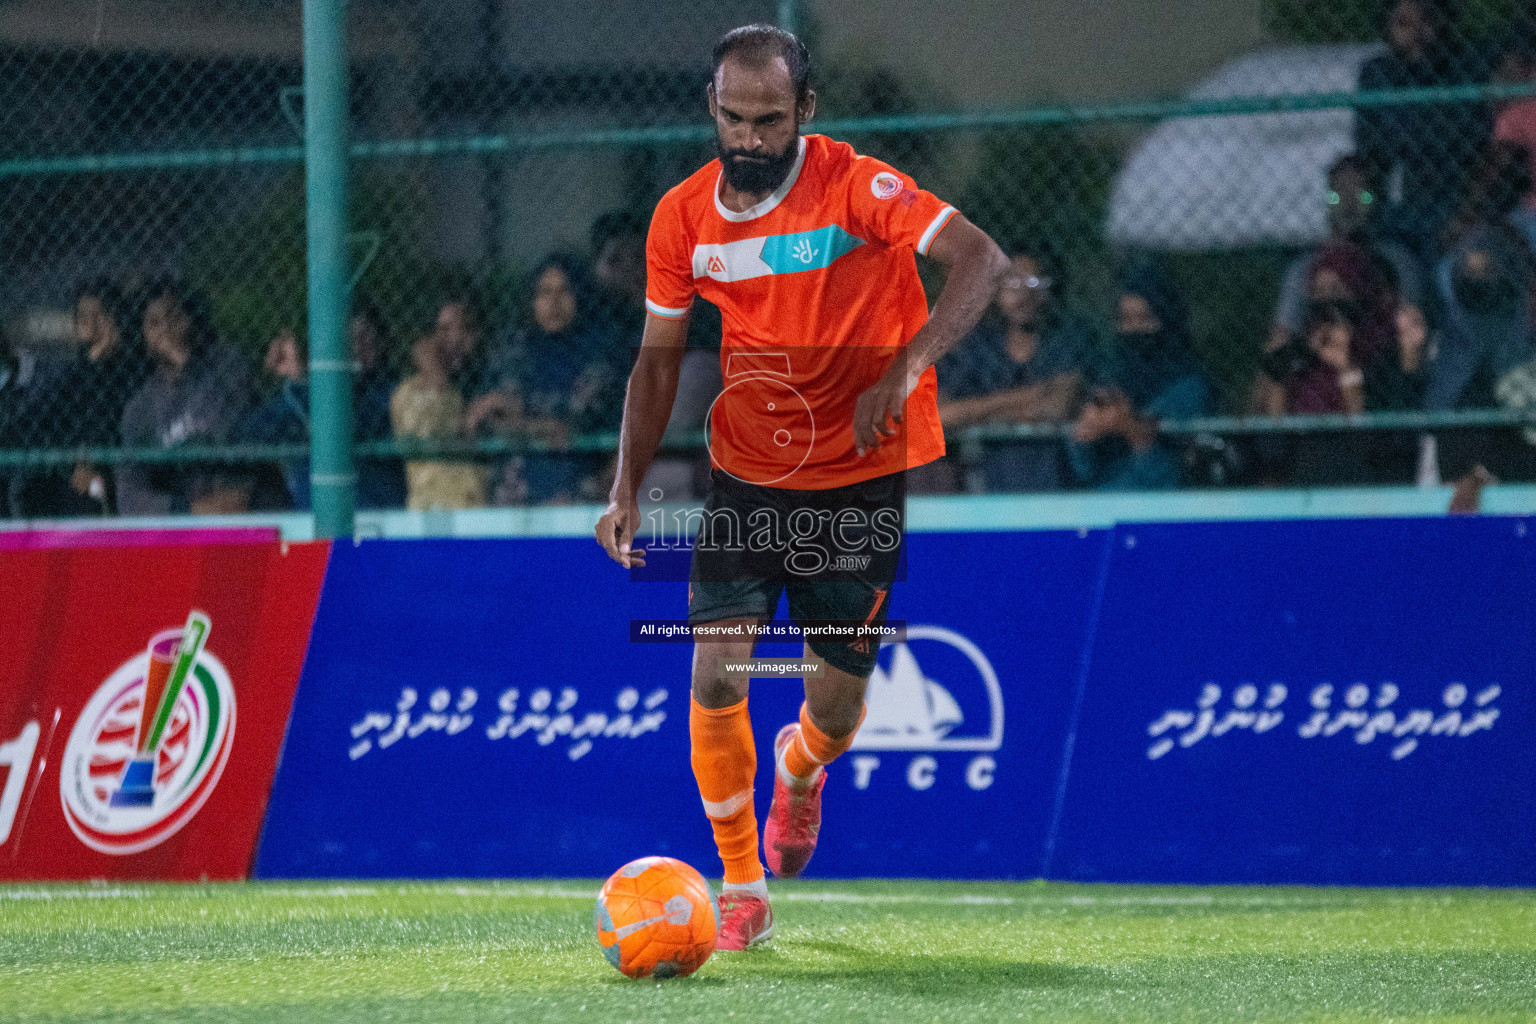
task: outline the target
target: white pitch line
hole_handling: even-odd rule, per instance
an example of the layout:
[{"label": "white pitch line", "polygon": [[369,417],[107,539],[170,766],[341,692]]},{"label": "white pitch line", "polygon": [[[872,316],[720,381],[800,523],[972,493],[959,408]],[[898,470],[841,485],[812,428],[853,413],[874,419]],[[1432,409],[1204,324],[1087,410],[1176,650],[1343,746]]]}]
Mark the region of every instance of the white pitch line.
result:
[{"label": "white pitch line", "polygon": [[552,887],[457,887],[452,890],[456,895],[470,896],[515,897],[594,900],[599,889],[595,888],[589,891]]},{"label": "white pitch line", "polygon": [[[773,899],[795,902],[814,902],[860,904],[1004,905],[1162,905],[1207,905],[1216,902],[1216,897],[1208,895],[1102,897],[1079,895],[1018,897],[986,895],[939,896],[915,894],[872,895],[841,892],[781,892],[774,893]],[[454,895],[505,898],[595,899],[596,892],[544,886],[505,886],[471,887],[459,886],[450,890]]]},{"label": "white pitch line", "polygon": [[1174,897],[1152,896],[1143,897],[1047,896],[1017,897],[976,895],[936,896],[913,894],[872,895],[831,892],[788,892],[775,894],[774,898],[792,901],[858,904],[908,904],[1002,906],[1025,905],[1135,905],[1188,904],[1207,905],[1215,902],[1215,897],[1207,896]]},{"label": "white pitch line", "polygon": [[[100,899],[117,898],[142,900],[153,896],[172,894],[178,897],[193,895],[187,891],[169,887],[159,890],[114,888],[58,889],[28,889],[10,890],[0,887],[0,898],[13,900]],[[344,898],[353,896],[376,895],[379,890],[372,888],[355,887],[351,888],[338,887],[330,889],[270,888],[259,888],[251,891],[262,894],[308,898],[321,897]]]},{"label": "white pitch line", "polygon": [[0,889],[0,897],[14,901],[27,900],[47,901],[57,899],[122,898],[142,898],[144,890],[104,889],[70,890],[10,890]]},{"label": "white pitch line", "polygon": [[[1016,906],[1034,907],[1237,906],[1281,906],[1293,909],[1331,909],[1349,901],[1349,897],[1286,897],[1259,895],[1223,896],[1210,894],[1101,896],[1080,894],[1014,896],[973,894],[947,896],[916,894],[868,894],[833,891],[788,891],[775,892],[773,899],[781,901],[857,905]],[[143,899],[165,894],[190,895],[173,889],[92,888],[72,889],[0,889],[0,898],[16,901],[70,899]],[[459,896],[504,899],[547,899],[588,901],[595,898],[596,890],[575,890],[562,886],[509,885],[457,886],[443,891]],[[431,894],[430,883],[396,887],[350,887],[312,888],[255,886],[250,894],[305,899],[342,899],[391,893],[399,895]]]}]

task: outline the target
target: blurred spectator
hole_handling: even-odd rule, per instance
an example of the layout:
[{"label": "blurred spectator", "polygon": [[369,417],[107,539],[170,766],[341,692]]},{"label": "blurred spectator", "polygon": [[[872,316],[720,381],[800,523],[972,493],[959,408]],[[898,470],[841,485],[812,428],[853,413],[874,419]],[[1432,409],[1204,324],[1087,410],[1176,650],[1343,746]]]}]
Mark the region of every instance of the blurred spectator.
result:
[{"label": "blurred spectator", "polygon": [[[1452,227],[1451,248],[1437,269],[1437,286],[1445,316],[1440,342],[1429,372],[1425,406],[1432,411],[1495,407],[1497,381],[1516,367],[1531,360],[1533,353],[1533,283],[1536,261],[1524,235],[1510,218],[1531,188],[1524,151],[1508,143],[1494,143],[1472,179],[1465,204]],[[1442,476],[1457,479],[1480,463],[1502,479],[1526,479],[1531,473],[1529,449],[1512,430],[1463,430],[1444,433],[1438,441]]]},{"label": "blurred spectator", "polygon": [[[1433,351],[1438,348],[1423,310],[1416,305],[1400,305],[1396,318],[1395,345],[1377,355],[1365,369],[1365,398],[1367,411],[1406,412],[1423,410],[1429,377],[1429,362]],[[1385,431],[1374,434],[1375,448],[1371,464],[1371,482],[1386,484],[1406,484],[1420,479],[1426,447],[1433,459],[1433,437],[1409,431]]]},{"label": "blurred spectator", "polygon": [[466,401],[486,392],[494,385],[495,372],[493,367],[484,308],[475,295],[465,290],[452,290],[441,300],[433,331],[428,337],[428,347],[437,357],[453,386]]},{"label": "blurred spectator", "polygon": [[[664,436],[664,442],[683,441],[689,435],[706,429],[706,420],[723,386],[720,352],[706,349],[691,348],[685,352],[679,370],[678,386]],[[686,501],[702,498],[707,491],[711,460],[706,450],[692,457],[663,451],[653,462],[639,489],[644,501],[659,490],[661,501]]]},{"label": "blurred spectator", "polygon": [[[599,218],[592,231],[597,306],[615,334],[630,351],[630,365],[642,337],[644,325],[646,223],[628,211],[614,211]],[[679,384],[666,432],[672,437],[703,429],[707,415],[722,387],[719,351],[723,327],[718,307],[698,297],[691,307],[688,324],[687,347],[679,373]],[[707,485],[709,462],[707,454],[691,458],[661,452],[641,485],[644,497],[659,490],[665,501],[689,500]]]},{"label": "blurred spectator", "polygon": [[1378,355],[1366,371],[1366,406],[1368,410],[1397,411],[1419,410],[1423,408],[1427,386],[1429,361],[1438,344],[1431,344],[1430,326],[1421,308],[1404,303],[1399,309],[1396,318],[1395,347]]},{"label": "blurred spectator", "polygon": [[[984,422],[1019,423],[1068,420],[1075,409],[1084,369],[1093,347],[1092,329],[1056,297],[1066,290],[1059,262],[1046,250],[1014,255],[1010,272],[1001,280],[993,304],[976,329],[937,364],[941,419],[947,429]],[[1066,484],[1065,451],[1060,441],[1052,439],[988,443],[981,469],[987,492],[1056,491]]]},{"label": "blurred spectator", "polygon": [[[613,211],[599,218],[592,230],[593,274],[597,287],[595,295],[598,317],[607,320],[611,329],[633,349],[639,346],[645,318],[646,254],[646,223],[628,211]],[[690,311],[687,344],[690,349],[705,349],[718,352],[721,345],[722,324],[718,308],[703,299],[696,299]]]},{"label": "blurred spectator", "polygon": [[[1409,246],[1423,261],[1430,259],[1443,226],[1456,207],[1468,173],[1491,130],[1489,113],[1478,103],[1367,106],[1356,111],[1356,149],[1371,176],[1385,191],[1384,230]],[[1362,91],[1400,88],[1453,86],[1480,82],[1486,77],[1484,63],[1451,29],[1445,0],[1397,0],[1388,4],[1384,35],[1390,50],[1363,65],[1358,82]]]},{"label": "blurred spectator", "polygon": [[[1276,416],[1358,413],[1366,407],[1366,367],[1395,349],[1399,308],[1419,311],[1420,306],[1400,304],[1394,265],[1375,248],[1340,236],[1324,244],[1309,260],[1304,290],[1308,303],[1300,331],[1273,334],[1260,363],[1254,411]],[[1371,439],[1360,433],[1334,431],[1286,436],[1261,436],[1249,442],[1268,482],[1307,485],[1362,483],[1373,452]]]},{"label": "blurred spectator", "polygon": [[[1529,176],[1536,181],[1536,97],[1505,101],[1499,108],[1495,123],[1494,140],[1524,149]],[[1536,83],[1536,33],[1526,26],[1511,35],[1505,42],[1496,61],[1494,75],[1495,80],[1504,83]],[[1528,243],[1536,248],[1536,193],[1528,192],[1514,218],[1525,234]]]},{"label": "blurred spectator", "polygon": [[[142,325],[145,347],[155,369],[125,406],[120,426],[123,445],[169,449],[184,445],[215,445],[228,443],[256,399],[253,372],[238,352],[217,339],[204,299],[178,281],[162,279],[146,289]],[[136,462],[124,464],[116,474],[118,512],[125,515],[212,514],[246,511],[250,506],[252,482],[249,470],[204,464]]]},{"label": "blurred spectator", "polygon": [[[241,430],[245,441],[275,445],[305,443],[309,440],[309,400],[306,353],[297,338],[289,331],[270,342],[264,366],[278,381],[278,390],[252,413]],[[349,323],[349,338],[353,367],[353,418],[355,439],[366,442],[388,439],[391,435],[390,401],[395,385],[381,365],[381,340],[384,328],[377,310],[365,302],[356,302]],[[401,508],[405,503],[405,486],[401,463],[395,458],[357,458],[356,507],[367,509]],[[309,459],[293,459],[281,467],[287,507],[308,510],[311,506]]]},{"label": "blurred spectator", "polygon": [[[1292,365],[1284,388],[1287,404],[1283,411],[1295,414],[1358,414],[1365,411],[1404,411],[1421,408],[1426,380],[1425,363],[1428,329],[1420,307],[1403,304],[1396,315],[1389,347],[1372,350],[1360,341],[1364,320],[1359,306],[1349,299],[1315,301],[1309,309],[1303,353]],[[1284,446],[1287,482],[1303,486],[1354,485],[1413,482],[1418,468],[1419,446],[1417,434],[1398,432],[1325,431],[1300,434]]]},{"label": "blurred spectator", "polygon": [[1531,179],[1523,150],[1505,142],[1492,146],[1469,187],[1468,197],[1448,237],[1449,250],[1438,266],[1436,282],[1446,314],[1445,344],[1436,361],[1428,400],[1432,408],[1485,407],[1492,404],[1485,389],[1471,395],[1468,389],[1488,383],[1477,379],[1479,370],[1488,367],[1495,378],[1530,355],[1531,336],[1533,253],[1522,232],[1513,225],[1511,216],[1531,193]]},{"label": "blurred spectator", "polygon": [[[483,427],[498,433],[523,435],[560,447],[574,434],[618,429],[629,363],[629,344],[595,314],[595,304],[584,268],[573,256],[555,254],[535,268],[530,325],[516,335],[493,367],[498,378],[494,388],[474,402],[467,413],[467,430],[472,433]],[[497,504],[570,503],[584,495],[583,482],[597,473],[607,454],[536,452],[509,459],[498,476],[493,497]]]},{"label": "blurred spectator", "polygon": [[638,345],[645,319],[646,247],[646,229],[644,221],[628,210],[616,210],[600,216],[591,229],[591,247],[594,284],[594,319],[606,321],[611,330],[631,336],[631,344]]},{"label": "blurred spectator", "polygon": [[1364,362],[1374,355],[1363,340],[1365,328],[1361,310],[1352,297],[1342,296],[1315,301],[1310,308],[1303,340],[1306,347],[1305,363],[1285,381],[1286,413],[1294,415],[1339,414],[1359,414],[1365,409]]},{"label": "blurred spectator", "polygon": [[14,410],[17,404],[17,397],[21,387],[18,361],[13,351],[8,337],[0,331],[0,449],[8,449],[14,447],[11,437],[11,427]]},{"label": "blurred spectator", "polygon": [[[1328,333],[1348,332],[1351,368],[1361,371],[1377,357],[1392,350],[1399,307],[1410,307],[1422,320],[1424,289],[1419,260],[1399,243],[1378,236],[1380,196],[1365,164],[1356,156],[1344,156],[1329,169],[1327,198],[1330,236],[1322,245],[1296,259],[1286,271],[1272,329],[1256,380],[1250,411],[1269,415],[1354,412],[1339,385],[1339,372],[1320,360],[1319,345]],[[1333,432],[1303,436],[1254,438],[1247,444],[1271,482],[1356,483],[1370,459],[1368,439],[1360,435]],[[1331,325],[1308,320],[1315,313],[1334,321]],[[1350,454],[1338,459],[1329,458],[1334,446]]]},{"label": "blurred spectator", "polygon": [[[385,345],[386,327],[380,311],[368,301],[355,302],[349,322],[349,346],[354,363],[353,400],[354,435],[360,442],[388,440],[393,434],[390,405],[396,380],[386,366]],[[400,508],[404,506],[406,494],[403,466],[399,458],[362,458],[358,462],[358,502],[360,507],[375,509]]]},{"label": "blurred spectator", "polygon": [[[13,427],[14,414],[23,386],[20,361],[13,351],[8,337],[0,332],[0,451],[19,447]],[[8,493],[12,476],[21,472],[9,466],[0,465],[0,489]],[[0,511],[7,517],[13,514],[7,504]]]},{"label": "blurred spectator", "polygon": [[[100,278],[77,289],[74,314],[74,332],[78,347],[69,363],[47,381],[18,395],[14,411],[14,429],[4,446],[48,448],[113,447],[119,443],[121,419],[128,400],[141,387],[151,367],[141,347],[134,342],[133,314],[117,286]],[[9,488],[10,512],[17,517],[67,517],[100,515],[110,512],[114,491],[111,468],[81,461],[73,465],[13,474]]]},{"label": "blurred spectator", "polygon": [[1376,260],[1370,250],[1347,240],[1327,243],[1309,265],[1306,289],[1309,298],[1308,317],[1303,330],[1267,352],[1260,368],[1274,387],[1266,392],[1265,412],[1273,415],[1359,412],[1363,406],[1363,379],[1355,383],[1358,394],[1346,395],[1340,384],[1342,369],[1327,360],[1337,353],[1331,342],[1342,337],[1348,341],[1348,370],[1359,370],[1394,346],[1399,303],[1390,264]]},{"label": "blurred spectator", "polygon": [[[28,447],[31,443],[30,425],[20,417],[21,407],[36,391],[47,388],[54,375],[32,349],[14,344],[10,336],[0,330],[0,450],[14,450]],[[22,467],[0,466],[0,495],[9,495],[10,479],[14,476],[26,476],[28,471]],[[12,515],[8,501],[0,501],[0,514]]]},{"label": "blurred spectator", "polygon": [[1158,435],[1158,420],[1200,417],[1210,412],[1210,388],[1199,358],[1192,346],[1187,304],[1160,264],[1142,260],[1122,273],[1117,290],[1115,346],[1104,368],[1094,376],[1086,402],[1073,428],[1074,443],[1068,446],[1075,475],[1083,485],[1102,490],[1138,490],[1175,488],[1183,481],[1179,457]]},{"label": "blurred spectator", "polygon": [[[396,438],[440,441],[466,438],[465,392],[478,393],[486,374],[481,348],[483,324],[476,304],[468,295],[456,294],[448,296],[440,305],[433,331],[416,342],[411,352],[415,372],[400,383],[390,400],[390,418]],[[474,461],[433,459],[406,461],[407,508],[417,510],[478,508],[486,504],[486,470]]]},{"label": "blurred spectator", "polygon": [[[592,232],[597,304],[617,339],[629,349],[627,364],[633,364],[633,353],[640,344],[644,326],[646,228],[644,222],[626,211],[614,211],[599,219]],[[720,364],[722,324],[718,307],[697,297],[691,307],[688,324],[687,347],[679,373],[679,383],[666,433],[671,437],[704,429],[706,417],[723,385]],[[709,469],[708,455],[688,458],[661,452],[642,483],[641,493],[648,498],[653,491],[660,491],[665,501],[690,500],[704,490]]]},{"label": "blurred spectator", "polygon": [[[1326,201],[1330,233],[1325,243],[1299,256],[1289,265],[1283,279],[1267,352],[1276,350],[1305,331],[1309,302],[1331,297],[1316,287],[1314,268],[1323,257],[1335,258],[1332,254],[1354,248],[1378,266],[1389,267],[1396,280],[1397,300],[1421,307],[1424,300],[1423,276],[1417,258],[1399,243],[1378,236],[1376,212],[1379,208],[1379,190],[1359,156],[1345,155],[1328,172]],[[1321,282],[1331,288],[1333,282]]]}]

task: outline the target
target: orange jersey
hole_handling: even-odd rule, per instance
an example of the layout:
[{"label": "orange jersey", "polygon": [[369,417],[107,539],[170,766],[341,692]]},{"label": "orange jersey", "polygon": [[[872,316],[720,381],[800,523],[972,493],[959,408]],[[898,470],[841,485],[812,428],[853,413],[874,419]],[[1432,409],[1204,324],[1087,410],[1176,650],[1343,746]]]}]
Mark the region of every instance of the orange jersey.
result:
[{"label": "orange jersey", "polygon": [[955,210],[891,167],[819,134],[801,138],[798,157],[781,187],[747,212],[732,212],[719,200],[722,166],[714,160],[665,195],[654,213],[647,244],[647,308],[654,317],[685,317],[696,294],[718,306],[723,317],[722,370],[725,385],[709,420],[711,454],[716,466],[747,482],[784,488],[819,490],[843,486],[927,463],[945,454],[934,370],[928,367],[906,403],[903,425],[880,449],[858,456],[851,422],[856,400],[900,354],[927,319],[927,304],[913,253],[924,253]]}]

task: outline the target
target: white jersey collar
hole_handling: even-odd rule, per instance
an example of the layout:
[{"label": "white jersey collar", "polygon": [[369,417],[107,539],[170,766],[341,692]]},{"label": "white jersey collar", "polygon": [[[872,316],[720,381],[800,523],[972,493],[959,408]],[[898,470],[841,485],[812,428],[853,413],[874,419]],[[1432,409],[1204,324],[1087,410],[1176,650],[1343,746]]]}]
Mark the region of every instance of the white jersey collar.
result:
[{"label": "white jersey collar", "polygon": [[798,141],[798,146],[796,158],[786,178],[776,190],[766,198],[745,211],[737,212],[726,207],[720,198],[721,186],[723,182],[723,168],[714,188],[714,198],[716,209],[723,218],[732,222],[744,222],[754,220],[767,214],[777,207],[788,194],[794,185],[803,166],[807,147],[806,137],[801,136]]}]

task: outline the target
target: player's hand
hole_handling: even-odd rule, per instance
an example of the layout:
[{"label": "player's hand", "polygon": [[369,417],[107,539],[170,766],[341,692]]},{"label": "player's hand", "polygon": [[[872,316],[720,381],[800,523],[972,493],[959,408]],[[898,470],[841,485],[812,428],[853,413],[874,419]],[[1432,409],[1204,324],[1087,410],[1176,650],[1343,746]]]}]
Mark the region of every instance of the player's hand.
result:
[{"label": "player's hand", "polygon": [[856,450],[860,456],[879,448],[887,438],[894,436],[903,420],[905,402],[918,381],[906,374],[905,359],[897,359],[875,384],[861,394],[856,402],[853,418],[853,425]]},{"label": "player's hand", "polygon": [[611,501],[596,527],[596,538],[611,558],[627,568],[643,567],[645,563],[645,551],[631,546],[641,518],[637,501],[632,498],[624,502]]}]

